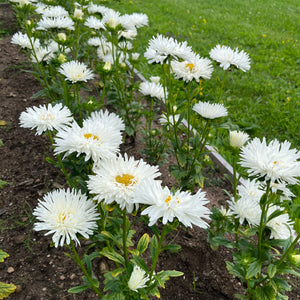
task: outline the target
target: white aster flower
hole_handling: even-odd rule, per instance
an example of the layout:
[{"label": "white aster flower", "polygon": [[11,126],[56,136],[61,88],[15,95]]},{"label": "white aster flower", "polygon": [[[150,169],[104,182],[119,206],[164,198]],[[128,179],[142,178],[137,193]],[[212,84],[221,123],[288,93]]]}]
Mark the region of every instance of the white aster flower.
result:
[{"label": "white aster flower", "polygon": [[160,81],[160,76],[151,76],[150,79],[150,81],[156,83],[157,85]]},{"label": "white aster flower", "polygon": [[48,231],[45,235],[53,234],[52,239],[56,247],[59,245],[63,247],[64,243],[69,244],[72,239],[76,244],[80,244],[76,234],[82,235],[85,239],[89,237],[97,227],[96,221],[99,217],[97,210],[97,206],[83,194],[79,191],[67,189],[67,191],[60,189],[47,193],[43,198],[43,200],[39,200],[38,206],[34,209],[33,214],[38,220],[34,225],[34,230],[39,231],[44,230]]},{"label": "white aster flower", "polygon": [[105,26],[103,22],[99,19],[94,16],[89,16],[86,20],[84,24],[86,26],[93,29],[97,30],[101,29],[105,29]]},{"label": "white aster flower", "polygon": [[40,30],[46,30],[54,28],[63,28],[71,30],[74,30],[74,23],[72,19],[70,17],[66,16],[62,16],[58,17],[43,17],[42,19],[38,21],[37,25],[37,29]]},{"label": "white aster flower", "polygon": [[87,43],[88,43],[88,45],[96,47],[102,46],[101,45],[105,42],[107,41],[103,38],[97,37],[93,37],[89,39]]},{"label": "white aster flower", "polygon": [[119,43],[118,42],[118,47],[123,50],[131,50],[133,47],[132,43],[128,41],[123,41]]},{"label": "white aster flower", "polygon": [[60,67],[58,71],[65,76],[67,81],[68,80],[72,82],[72,83],[81,82],[86,82],[86,81],[94,78],[94,74],[92,72],[84,63],[76,61],[71,61],[69,62],[63,63]]},{"label": "white aster flower", "polygon": [[139,59],[140,53],[135,53],[137,52],[133,53],[132,52],[132,57],[130,58],[134,61],[137,61]]},{"label": "white aster flower", "polygon": [[[25,48],[32,49],[32,48],[29,37],[28,38],[27,34],[23,34],[22,32],[17,32],[12,36],[11,43],[16,44],[20,46],[22,47],[20,48]],[[40,47],[40,43],[39,39],[36,39],[32,38],[32,43],[34,48],[38,48]]]},{"label": "white aster flower", "polygon": [[167,116],[164,114],[162,114],[160,119],[159,120],[162,125],[167,125],[172,124],[173,127],[178,121],[180,117],[180,114],[177,114],[173,116],[174,115],[170,115],[168,119],[167,120]]},{"label": "white aster flower", "polygon": [[273,182],[284,182],[290,184],[297,184],[300,180],[296,177],[300,177],[300,152],[295,149],[290,149],[291,144],[287,141],[280,143],[277,139],[273,140],[267,145],[265,137],[261,142],[259,138],[255,138],[245,146],[241,148],[241,154],[240,152],[241,159],[240,164],[244,167],[248,169],[248,173],[252,176],[262,177]]},{"label": "white aster flower", "polygon": [[89,13],[92,14],[101,14],[103,16],[106,11],[110,9],[104,6],[98,5],[93,3],[89,3],[88,9],[87,7]]},{"label": "white aster flower", "polygon": [[270,186],[272,190],[273,194],[274,193],[280,194],[280,199],[281,201],[288,200],[292,200],[290,199],[295,197],[295,196],[290,190],[284,182],[280,182],[274,183],[276,182],[271,182]]},{"label": "white aster flower", "polygon": [[138,266],[136,265],[135,264],[129,280],[128,283],[128,285],[129,289],[134,290],[132,291],[138,292],[138,289],[143,288],[147,286],[146,284],[149,280],[149,275],[146,275],[146,272]]},{"label": "white aster flower", "polygon": [[[72,123],[71,127],[65,128],[57,133],[54,146],[55,146],[55,154],[61,153],[65,153],[65,156],[69,155],[74,152],[77,152],[77,157],[81,154],[85,154],[85,162],[91,158],[95,162],[102,159],[107,159],[115,156],[119,151],[119,146],[122,141],[122,135],[120,130],[119,119],[114,121],[112,117],[107,117],[99,118],[95,115],[90,118],[83,121],[82,128],[75,122]],[[106,121],[112,121],[113,124],[118,124],[116,129],[111,124]]]},{"label": "white aster flower", "polygon": [[84,14],[85,13],[81,10],[83,9],[75,8],[74,13],[73,15],[75,19],[82,20],[82,18]]},{"label": "white aster flower", "polygon": [[118,38],[120,39],[122,37],[126,39],[134,40],[133,39],[137,36],[137,32],[134,28],[133,30],[131,29],[127,30],[124,30],[119,32]]},{"label": "white aster flower", "polygon": [[32,50],[31,57],[31,61],[35,63],[44,61],[49,62],[49,60],[50,60],[55,57],[54,52],[48,47],[39,47],[35,49],[34,48],[35,56]]},{"label": "white aster flower", "polygon": [[120,17],[121,21],[122,27],[128,30],[134,30],[135,28],[139,28],[144,26],[148,26],[148,17],[146,14],[138,13],[134,13],[132,14],[124,14],[124,15]]},{"label": "white aster flower", "polygon": [[238,148],[239,149],[248,141],[249,137],[249,135],[248,134],[241,131],[239,131],[233,130],[235,131],[230,131],[229,134],[230,145],[234,148]]},{"label": "white aster flower", "polygon": [[208,102],[201,102],[200,100],[200,102],[194,105],[193,110],[197,112],[199,114],[204,118],[209,119],[213,119],[223,117],[228,115],[228,111],[227,110],[222,104],[218,104],[214,103],[212,104]]},{"label": "white aster flower", "polygon": [[149,205],[146,209],[143,210],[141,214],[149,216],[149,226],[154,225],[158,219],[162,218],[162,223],[173,222],[176,217],[185,227],[192,227],[193,224],[202,228],[207,228],[209,225],[202,218],[209,220],[210,210],[205,205],[209,202],[206,198],[205,192],[199,191],[193,195],[191,193],[184,191],[177,191],[173,194],[168,187],[162,187],[159,181],[152,182],[145,180],[141,185],[136,188],[135,194],[135,198],[138,203]]},{"label": "white aster flower", "polygon": [[163,64],[169,55],[170,56],[176,59],[180,58],[184,60],[189,60],[195,56],[191,48],[192,47],[187,46],[187,42],[179,43],[175,39],[162,36],[162,35],[158,34],[157,36],[152,38],[149,42],[148,47],[144,55],[149,63],[158,63]]},{"label": "white aster flower", "polygon": [[102,39],[101,41],[101,45],[99,46],[97,50],[97,54],[98,58],[103,60],[103,58],[107,55],[111,55],[112,53],[113,46],[111,42],[107,42],[106,40]]},{"label": "white aster flower", "polygon": [[214,60],[220,63],[220,67],[226,70],[232,65],[245,72],[249,70],[250,68],[250,60],[248,54],[243,51],[243,50],[239,52],[238,49],[236,49],[232,50],[230,47],[218,45],[210,51],[210,57]]},{"label": "white aster flower", "polygon": [[125,208],[130,214],[133,210],[134,206],[134,190],[147,178],[152,181],[160,175],[157,166],[151,166],[142,160],[136,160],[132,157],[128,158],[125,153],[124,158],[120,156],[107,160],[103,160],[98,163],[94,169],[95,175],[90,175],[87,185],[90,192],[95,195],[94,198],[99,202],[103,200],[106,205],[114,202],[118,203],[121,209]]},{"label": "white aster flower", "polygon": [[55,130],[60,130],[69,125],[74,120],[70,111],[67,107],[63,107],[61,103],[52,106],[52,104],[45,105],[41,105],[38,107],[27,108],[26,111],[22,112],[19,119],[20,121],[20,126],[25,128],[36,129],[36,134],[40,135],[44,132],[48,130],[52,131]]},{"label": "white aster flower", "polygon": [[232,211],[229,209],[225,207],[221,206],[221,208],[219,208],[219,210],[222,215],[222,216],[227,217],[233,216],[232,215]]},{"label": "white aster flower", "polygon": [[49,17],[53,18],[62,17],[68,17],[69,15],[68,11],[64,8],[61,6],[45,6],[45,7],[37,9],[36,11],[41,14],[42,14],[43,17]]},{"label": "white aster flower", "polygon": [[165,90],[164,89],[161,83],[157,83],[151,82],[145,81],[147,82],[142,82],[140,85],[139,90],[142,94],[146,96],[149,95],[149,96],[157,98],[164,102],[165,102],[165,100],[168,96],[168,92]]},{"label": "white aster flower", "polygon": [[208,79],[210,78],[213,71],[213,68],[210,60],[206,58],[202,58],[198,55],[194,55],[194,58],[188,61],[172,61],[171,64],[172,70],[175,74],[175,78],[179,79],[183,79],[186,82],[192,81],[194,79],[197,83],[200,79],[201,78]]},{"label": "white aster flower", "polygon": [[102,20],[103,23],[108,25],[111,28],[115,29],[121,22],[120,13],[112,9],[106,9],[104,12]]},{"label": "white aster flower", "polygon": [[[293,223],[291,222],[288,214],[284,212],[284,214],[278,216],[270,220],[266,225],[266,226],[270,228],[271,232],[271,236],[269,237],[276,239],[287,239],[291,237],[292,237],[293,241],[296,236],[296,234],[292,226]],[[276,206],[272,206],[268,209],[267,216],[268,218],[272,213],[276,211],[277,209],[282,210],[280,207]]]}]

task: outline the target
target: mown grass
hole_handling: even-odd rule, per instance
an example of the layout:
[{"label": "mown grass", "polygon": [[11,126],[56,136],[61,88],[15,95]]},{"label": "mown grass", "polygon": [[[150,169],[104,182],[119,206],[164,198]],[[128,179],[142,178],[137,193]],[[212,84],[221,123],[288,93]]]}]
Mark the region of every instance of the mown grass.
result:
[{"label": "mown grass", "polygon": [[[280,0],[251,0],[247,1],[231,0],[220,1],[216,0],[206,1],[192,0],[188,1],[182,0],[154,0],[150,1],[134,0],[107,1],[103,4],[111,7],[122,13],[138,12],[147,14],[149,18],[149,27],[140,28],[138,37],[135,42],[139,52],[144,53],[152,36],[158,33],[174,37],[180,41],[186,41],[203,57],[208,57],[210,49],[219,44],[246,51],[251,59],[251,70],[246,73],[240,71],[227,75],[225,79],[225,91],[222,95],[221,101],[227,105],[230,114],[228,124],[235,124],[249,133],[253,137],[265,137],[269,140],[276,138],[281,141],[288,139],[294,147],[300,148],[300,106],[299,95],[300,73],[299,20],[300,8],[297,0],[284,1]],[[203,100],[213,101],[217,98],[219,80],[223,79],[224,71],[216,66],[212,78],[204,83]],[[155,67],[145,63],[140,66],[140,70],[146,78],[158,72]]]}]

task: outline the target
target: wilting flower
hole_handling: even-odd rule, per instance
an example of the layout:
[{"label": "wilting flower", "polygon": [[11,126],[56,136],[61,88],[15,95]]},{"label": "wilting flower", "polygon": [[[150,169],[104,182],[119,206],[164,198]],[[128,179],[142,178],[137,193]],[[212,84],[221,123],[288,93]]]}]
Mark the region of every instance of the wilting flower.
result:
[{"label": "wilting flower", "polygon": [[60,67],[58,71],[65,76],[67,81],[68,80],[72,82],[72,83],[81,82],[86,82],[86,81],[94,78],[94,76],[92,72],[84,63],[76,61],[71,61],[69,62],[63,63]]},{"label": "wilting flower", "polygon": [[132,212],[134,206],[133,201],[135,189],[147,178],[153,180],[160,175],[157,166],[151,166],[142,160],[136,160],[132,157],[128,158],[125,153],[124,159],[122,156],[115,157],[111,159],[100,161],[94,169],[95,175],[90,175],[89,180],[87,185],[90,192],[95,195],[94,198],[99,202],[103,200],[105,204],[109,204],[114,202],[118,203],[121,209],[126,208],[128,212]]},{"label": "wilting flower", "polygon": [[46,30],[54,28],[66,28],[64,29],[74,30],[74,23],[72,19],[70,17],[66,16],[62,16],[58,17],[44,17],[40,20],[38,21],[37,25],[37,29],[40,30]]},{"label": "wilting flower", "polygon": [[53,234],[52,239],[56,247],[59,245],[63,247],[64,243],[69,244],[72,239],[76,244],[80,244],[76,234],[79,234],[86,238],[94,232],[92,231],[98,227],[96,221],[99,217],[97,210],[97,206],[83,194],[79,191],[73,190],[66,190],[60,189],[47,193],[43,198],[43,200],[39,200],[38,206],[34,209],[33,214],[38,220],[34,225],[34,230],[39,231],[44,230],[48,231],[45,235]]},{"label": "wilting flower", "polygon": [[90,28],[98,30],[101,29],[105,29],[105,26],[103,22],[99,19],[93,16],[89,16],[86,20],[84,24],[86,26]]},{"label": "wilting flower", "polygon": [[231,147],[240,149],[247,141],[249,139],[249,135],[248,134],[241,131],[238,131],[234,130],[229,132],[229,138]]},{"label": "wilting flower", "polygon": [[[139,90],[144,96],[149,95],[149,96],[157,98],[165,102],[165,100],[168,96],[168,95],[167,91],[165,91],[161,83],[157,83],[151,82],[145,81],[147,82],[142,82],[140,85]],[[166,96],[165,94],[166,92]]]},{"label": "wilting flower", "polygon": [[273,140],[267,145],[265,137],[261,142],[259,138],[255,138],[245,146],[241,148],[241,154],[240,152],[241,159],[240,164],[244,167],[248,169],[248,173],[252,176],[262,177],[266,180],[270,180],[272,182],[283,182],[291,184],[296,184],[300,181],[296,178],[300,176],[300,152],[295,149],[290,149],[291,144],[287,141],[280,143],[277,139]]},{"label": "wilting flower", "polygon": [[132,291],[138,292],[137,290],[141,288],[143,288],[147,286],[146,284],[149,280],[149,275],[146,275],[146,272],[138,266],[134,264],[134,268],[129,279],[128,284],[129,289],[134,290]]},{"label": "wilting flower", "polygon": [[[54,146],[55,146],[55,154],[61,153],[65,153],[65,156],[69,155],[74,152],[77,152],[77,157],[81,154],[86,154],[85,159],[86,161],[92,158],[94,162],[103,159],[114,157],[117,152],[119,152],[119,146],[122,141],[122,136],[119,124],[119,117],[112,113],[110,117],[101,119],[96,116],[90,118],[83,121],[82,128],[75,122],[72,123],[71,127],[65,128],[57,133]],[[115,129],[114,124],[118,124]],[[113,119],[117,118],[117,120]]]},{"label": "wilting flower", "polygon": [[226,70],[231,66],[229,65],[233,65],[245,72],[249,70],[250,68],[250,60],[248,54],[246,53],[242,50],[240,52],[236,49],[232,50],[230,47],[218,45],[210,51],[210,57],[214,60],[220,63],[220,67]]},{"label": "wilting flower", "polygon": [[189,60],[190,61],[184,60],[186,61],[172,61],[171,64],[172,70],[175,74],[175,78],[182,79],[186,82],[192,81],[193,79],[197,81],[198,82],[200,78],[209,79],[211,76],[212,71],[213,73],[213,68],[210,60],[206,58],[202,58],[198,55],[194,55],[194,58]]},{"label": "wilting flower", "polygon": [[[292,241],[296,236],[296,234],[292,226],[293,223],[291,221],[288,214],[284,213],[274,218],[267,222],[266,226],[271,230],[271,236],[269,237],[276,239],[287,239],[291,237],[292,237]],[[273,212],[275,212],[277,209],[282,210],[280,207],[276,206],[271,206],[268,211],[267,214],[268,218]]]},{"label": "wilting flower", "polygon": [[140,213],[143,215],[149,215],[149,226],[154,225],[158,219],[162,218],[162,223],[173,222],[176,217],[185,227],[192,227],[193,224],[202,228],[207,228],[209,225],[202,218],[209,220],[210,210],[205,205],[209,202],[206,198],[206,194],[200,190],[194,195],[185,191],[177,191],[173,194],[168,187],[162,187],[160,181],[151,181],[145,180],[141,185],[136,188],[134,200],[135,198],[138,203],[150,205]]},{"label": "wilting flower", "polygon": [[[12,36],[11,43],[16,44],[20,46],[22,47],[20,48],[25,48],[32,49],[32,48],[29,37],[21,32],[17,32]],[[40,43],[39,39],[37,39],[31,38],[32,43],[34,48],[36,48],[40,47]]]},{"label": "wilting flower", "polygon": [[44,132],[48,130],[52,131],[53,130],[60,130],[69,125],[73,120],[72,115],[70,111],[67,107],[63,107],[61,103],[52,106],[52,104],[45,105],[41,105],[38,107],[27,108],[26,111],[22,112],[20,116],[20,126],[25,128],[36,129],[36,134],[40,135]]},{"label": "wilting flower", "polygon": [[204,118],[209,119],[213,119],[226,116],[228,115],[227,109],[221,104],[212,103],[214,104],[212,104],[208,102],[201,102],[200,100],[200,102],[194,105],[193,110],[197,112],[199,114]]},{"label": "wilting flower", "polygon": [[158,63],[163,64],[168,56],[172,57],[176,59],[180,58],[187,61],[194,57],[194,54],[191,47],[187,46],[187,42],[179,43],[175,39],[162,36],[162,35],[158,34],[157,36],[152,38],[149,42],[149,45],[144,55],[149,63]]}]

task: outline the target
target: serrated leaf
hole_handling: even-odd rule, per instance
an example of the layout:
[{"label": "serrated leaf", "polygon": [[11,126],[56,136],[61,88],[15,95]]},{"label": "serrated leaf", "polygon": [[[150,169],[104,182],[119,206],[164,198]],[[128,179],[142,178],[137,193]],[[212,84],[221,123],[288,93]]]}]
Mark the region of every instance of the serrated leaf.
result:
[{"label": "serrated leaf", "polygon": [[146,251],[147,247],[148,249],[149,240],[149,236],[146,232],[140,239],[137,246],[137,249],[139,252],[141,254]]},{"label": "serrated leaf", "polygon": [[226,267],[229,272],[230,273],[235,276],[241,279],[244,279],[245,275],[244,277],[244,272],[242,268],[237,265],[234,264],[234,263],[226,261]]},{"label": "serrated leaf", "polygon": [[266,286],[268,285],[261,287],[257,287],[255,290],[255,295],[253,296],[257,296],[253,299],[262,300],[275,300],[276,292],[271,286]]},{"label": "serrated leaf", "polygon": [[82,286],[78,286],[70,288],[68,291],[69,293],[73,293],[73,294],[82,292],[83,291],[89,288],[91,286],[83,285]]},{"label": "serrated leaf", "polygon": [[246,275],[246,279],[249,279],[256,276],[257,274],[261,272],[261,262],[256,260],[250,264],[247,271]]},{"label": "serrated leaf", "polygon": [[0,249],[0,262],[3,262],[5,258],[9,257],[9,254]]},{"label": "serrated leaf", "polygon": [[0,299],[2,299],[6,298],[15,291],[16,287],[14,284],[8,284],[0,282]]}]

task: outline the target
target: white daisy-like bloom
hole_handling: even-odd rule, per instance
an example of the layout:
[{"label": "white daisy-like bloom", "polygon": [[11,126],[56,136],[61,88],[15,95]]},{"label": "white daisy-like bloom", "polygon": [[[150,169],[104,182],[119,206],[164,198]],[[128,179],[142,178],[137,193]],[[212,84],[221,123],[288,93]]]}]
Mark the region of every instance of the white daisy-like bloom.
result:
[{"label": "white daisy-like bloom", "polygon": [[48,62],[53,58],[55,57],[54,52],[48,47],[39,47],[35,49],[35,55],[34,55],[32,50],[31,57],[31,61],[35,63],[44,61]]},{"label": "white daisy-like bloom", "polygon": [[213,119],[227,116],[228,114],[227,108],[223,106],[225,105],[220,104],[205,102],[201,102],[197,103],[193,106],[193,110],[199,114],[204,118],[209,119]]},{"label": "white daisy-like bloom", "polygon": [[105,42],[106,42],[106,39],[102,37],[101,38],[99,37],[94,37],[90,38],[87,42],[89,46],[99,47],[100,46]]},{"label": "white daisy-like bloom", "polygon": [[25,5],[27,5],[35,3],[37,1],[31,0],[8,0],[12,3],[13,3],[17,4],[22,7]]},{"label": "white daisy-like bloom", "polygon": [[103,29],[105,30],[105,26],[103,22],[99,19],[94,16],[89,16],[86,20],[84,24],[84,25],[88,27],[96,30]]},{"label": "white daisy-like bloom", "polygon": [[[296,236],[296,234],[293,228],[293,224],[290,219],[288,214],[284,212],[284,214],[278,216],[274,218],[267,222],[266,226],[271,230],[271,235],[270,237],[274,239],[287,239],[291,237],[292,237],[293,240]],[[267,214],[268,218],[273,212],[277,210],[277,209],[282,210],[280,207],[276,206],[271,206],[268,210]]]},{"label": "white daisy-like bloom", "polygon": [[[168,92],[166,91],[164,91],[163,85],[160,83],[158,83],[146,81],[140,84],[139,90],[142,94],[146,96],[148,95],[152,97],[157,98],[162,101],[165,102],[165,99],[168,98]],[[165,94],[166,92],[166,96]]]},{"label": "white daisy-like bloom", "polygon": [[179,190],[174,193],[171,192],[168,187],[162,187],[159,181],[152,182],[145,180],[142,184],[137,187],[135,193],[135,198],[138,203],[148,205],[150,205],[140,213],[143,215],[149,215],[149,226],[154,225],[161,217],[163,225],[173,221],[176,217],[185,227],[192,227],[193,224],[202,228],[208,228],[209,225],[203,219],[210,220],[210,210],[205,205],[210,202],[206,199],[206,194],[200,190],[194,195],[188,192]]},{"label": "white daisy-like bloom", "polygon": [[95,111],[90,114],[92,115],[85,120],[87,121],[96,122],[100,122],[104,123],[108,126],[110,126],[114,129],[120,131],[124,131],[125,129],[125,125],[121,117],[120,117],[114,113],[111,113],[107,110],[101,110],[99,111]]},{"label": "white daisy-like bloom", "polygon": [[141,54],[136,52],[131,54],[132,55],[131,59],[134,61],[137,61],[139,59],[140,55]]},{"label": "white daisy-like bloom", "polygon": [[156,37],[152,37],[150,41],[147,49],[144,55],[148,62],[149,63],[158,63],[163,64],[169,55],[170,56],[176,59],[180,58],[184,60],[189,60],[193,58],[194,54],[191,47],[187,46],[186,42],[181,43],[177,42],[174,38],[165,37],[160,34],[159,33]]},{"label": "white daisy-like bloom", "polygon": [[276,139],[267,144],[264,137],[261,142],[260,138],[255,138],[242,148],[241,147],[240,158],[241,156],[240,164],[244,167],[248,169],[248,173],[252,176],[262,177],[266,180],[270,180],[272,182],[281,182],[289,184],[296,184],[299,182],[300,172],[300,152],[296,149],[290,149],[291,143],[287,141],[281,143]]},{"label": "white daisy-like bloom", "polygon": [[136,265],[135,264],[129,280],[128,283],[128,285],[129,289],[134,290],[132,291],[138,292],[138,289],[146,287],[147,285],[146,283],[150,280],[149,275],[147,275],[145,271],[138,266]]},{"label": "white daisy-like bloom", "polygon": [[83,194],[79,191],[73,190],[66,190],[60,189],[48,193],[44,195],[43,200],[39,200],[38,205],[33,211],[33,215],[36,216],[37,220],[34,225],[34,231],[48,231],[45,235],[53,234],[52,239],[56,247],[66,244],[70,244],[71,239],[77,244],[80,244],[77,234],[81,235],[85,238],[89,238],[89,237],[97,227],[96,221],[100,218],[97,212],[97,206]]},{"label": "white daisy-like bloom", "polygon": [[118,47],[122,50],[131,50],[133,47],[132,43],[128,41],[123,41],[118,43]]},{"label": "white daisy-like bloom", "polygon": [[220,209],[219,207],[219,210],[222,215],[222,216],[227,217],[233,216],[232,215],[232,211],[229,209],[225,207],[224,208],[222,204]]},{"label": "white daisy-like bloom", "polygon": [[93,14],[101,14],[103,16],[106,11],[110,9],[104,6],[98,5],[93,3],[89,3],[87,10],[88,10],[88,13]]},{"label": "white daisy-like bloom", "polygon": [[231,147],[240,149],[249,139],[249,135],[246,133],[241,131],[237,131],[236,130],[232,131],[229,131],[229,139]]},{"label": "white daisy-like bloom", "polygon": [[113,47],[112,43],[111,42],[107,42],[105,39],[101,39],[101,43],[102,42],[100,46],[99,46],[97,50],[97,54],[98,58],[103,60],[103,58],[107,55],[111,55]]},{"label": "white daisy-like bloom", "polygon": [[61,16],[59,17],[44,17],[40,20],[38,21],[36,30],[37,29],[40,30],[46,30],[54,28],[62,28],[72,30],[74,30],[74,23],[72,19],[70,17],[66,16]]},{"label": "white daisy-like bloom", "polygon": [[271,182],[270,185],[271,188],[273,193],[281,194],[280,195],[280,200],[282,201],[286,200],[290,200],[295,197],[295,196],[287,186],[284,182]]},{"label": "white daisy-like bloom", "polygon": [[55,130],[59,131],[69,125],[73,120],[72,114],[68,108],[59,103],[53,106],[51,104],[45,105],[41,105],[38,107],[31,107],[26,109],[26,111],[22,112],[19,119],[20,121],[20,126],[24,128],[36,129],[36,134],[39,135],[48,130],[51,131]]},{"label": "white daisy-like bloom", "polygon": [[108,159],[115,156],[119,151],[119,147],[122,142],[122,134],[119,126],[116,128],[106,121],[112,121],[113,124],[117,124],[121,123],[118,118],[114,121],[112,117],[99,118],[96,116],[89,119],[84,120],[81,128],[75,121],[71,125],[71,126],[59,131],[58,132],[54,140],[55,154],[63,153],[67,156],[75,152],[78,156],[81,154],[85,154],[85,161],[88,161],[91,157],[94,162],[96,162],[102,159]]},{"label": "white daisy-like bloom", "polygon": [[250,68],[250,60],[248,54],[242,50],[239,52],[237,48],[233,50],[229,47],[220,45],[217,45],[215,48],[211,49],[210,53],[210,57],[214,60],[220,63],[220,67],[226,70],[232,65],[245,72],[249,70]]},{"label": "white daisy-like bloom", "polygon": [[115,29],[121,22],[120,13],[112,9],[106,9],[103,15],[102,21],[103,23],[108,25],[111,28]]},{"label": "white daisy-like bloom", "polygon": [[[11,43],[16,44],[20,46],[22,47],[20,48],[25,48],[32,49],[32,48],[29,37],[28,38],[27,34],[23,34],[23,33],[19,31],[12,36]],[[39,48],[40,46],[40,41],[41,40],[32,38],[32,43],[34,48]]]},{"label": "white daisy-like bloom", "polygon": [[120,39],[122,37],[126,39],[132,40],[136,38],[137,34],[137,30],[135,29],[127,29],[129,30],[124,30],[119,32],[118,38]]},{"label": "white daisy-like bloom", "polygon": [[128,30],[134,30],[135,28],[139,28],[144,26],[148,26],[148,21],[149,23],[148,17],[146,14],[140,13],[135,13],[131,14],[125,14],[120,17],[121,21],[122,27]]},{"label": "white daisy-like bloom", "polygon": [[172,61],[171,63],[172,71],[175,75],[175,78],[179,79],[183,79],[186,82],[192,81],[193,79],[197,81],[198,82],[201,78],[208,79],[210,78],[213,71],[213,68],[210,60],[206,58],[201,58],[199,55],[195,54],[193,59],[192,59],[188,61]]},{"label": "white daisy-like bloom", "polygon": [[157,85],[160,81],[160,76],[151,76],[150,79],[150,81],[156,83]]},{"label": "white daisy-like bloom", "polygon": [[49,17],[53,18],[62,17],[68,17],[69,15],[68,11],[63,7],[61,6],[47,6],[42,8],[40,7],[35,10],[43,16],[44,17]]},{"label": "white daisy-like bloom", "polygon": [[172,124],[173,127],[178,121],[180,117],[180,114],[173,115],[175,116],[170,115],[168,120],[167,117],[164,113],[163,115],[162,113],[161,118],[159,118],[160,123],[163,125],[167,125]]},{"label": "white daisy-like bloom", "polygon": [[130,214],[133,210],[135,205],[134,203],[139,204],[134,200],[136,188],[146,179],[149,179],[149,183],[153,184],[154,179],[161,175],[157,166],[152,166],[143,161],[142,159],[136,160],[132,157],[128,157],[125,153],[124,157],[119,156],[106,160],[99,161],[99,163],[95,166],[94,171],[95,175],[90,175],[87,184],[89,190],[91,194],[94,194],[94,199],[99,202],[102,201],[106,204],[109,204],[115,202],[119,205],[121,209],[126,209]]},{"label": "white daisy-like bloom", "polygon": [[82,20],[84,13],[82,10],[82,9],[79,8],[75,8],[73,15],[75,19]]},{"label": "white daisy-like bloom", "polygon": [[72,83],[81,82],[86,82],[86,81],[94,78],[94,74],[93,73],[84,63],[77,61],[71,61],[69,62],[63,63],[58,70],[58,72],[65,76],[67,81],[68,80],[72,82]]}]

